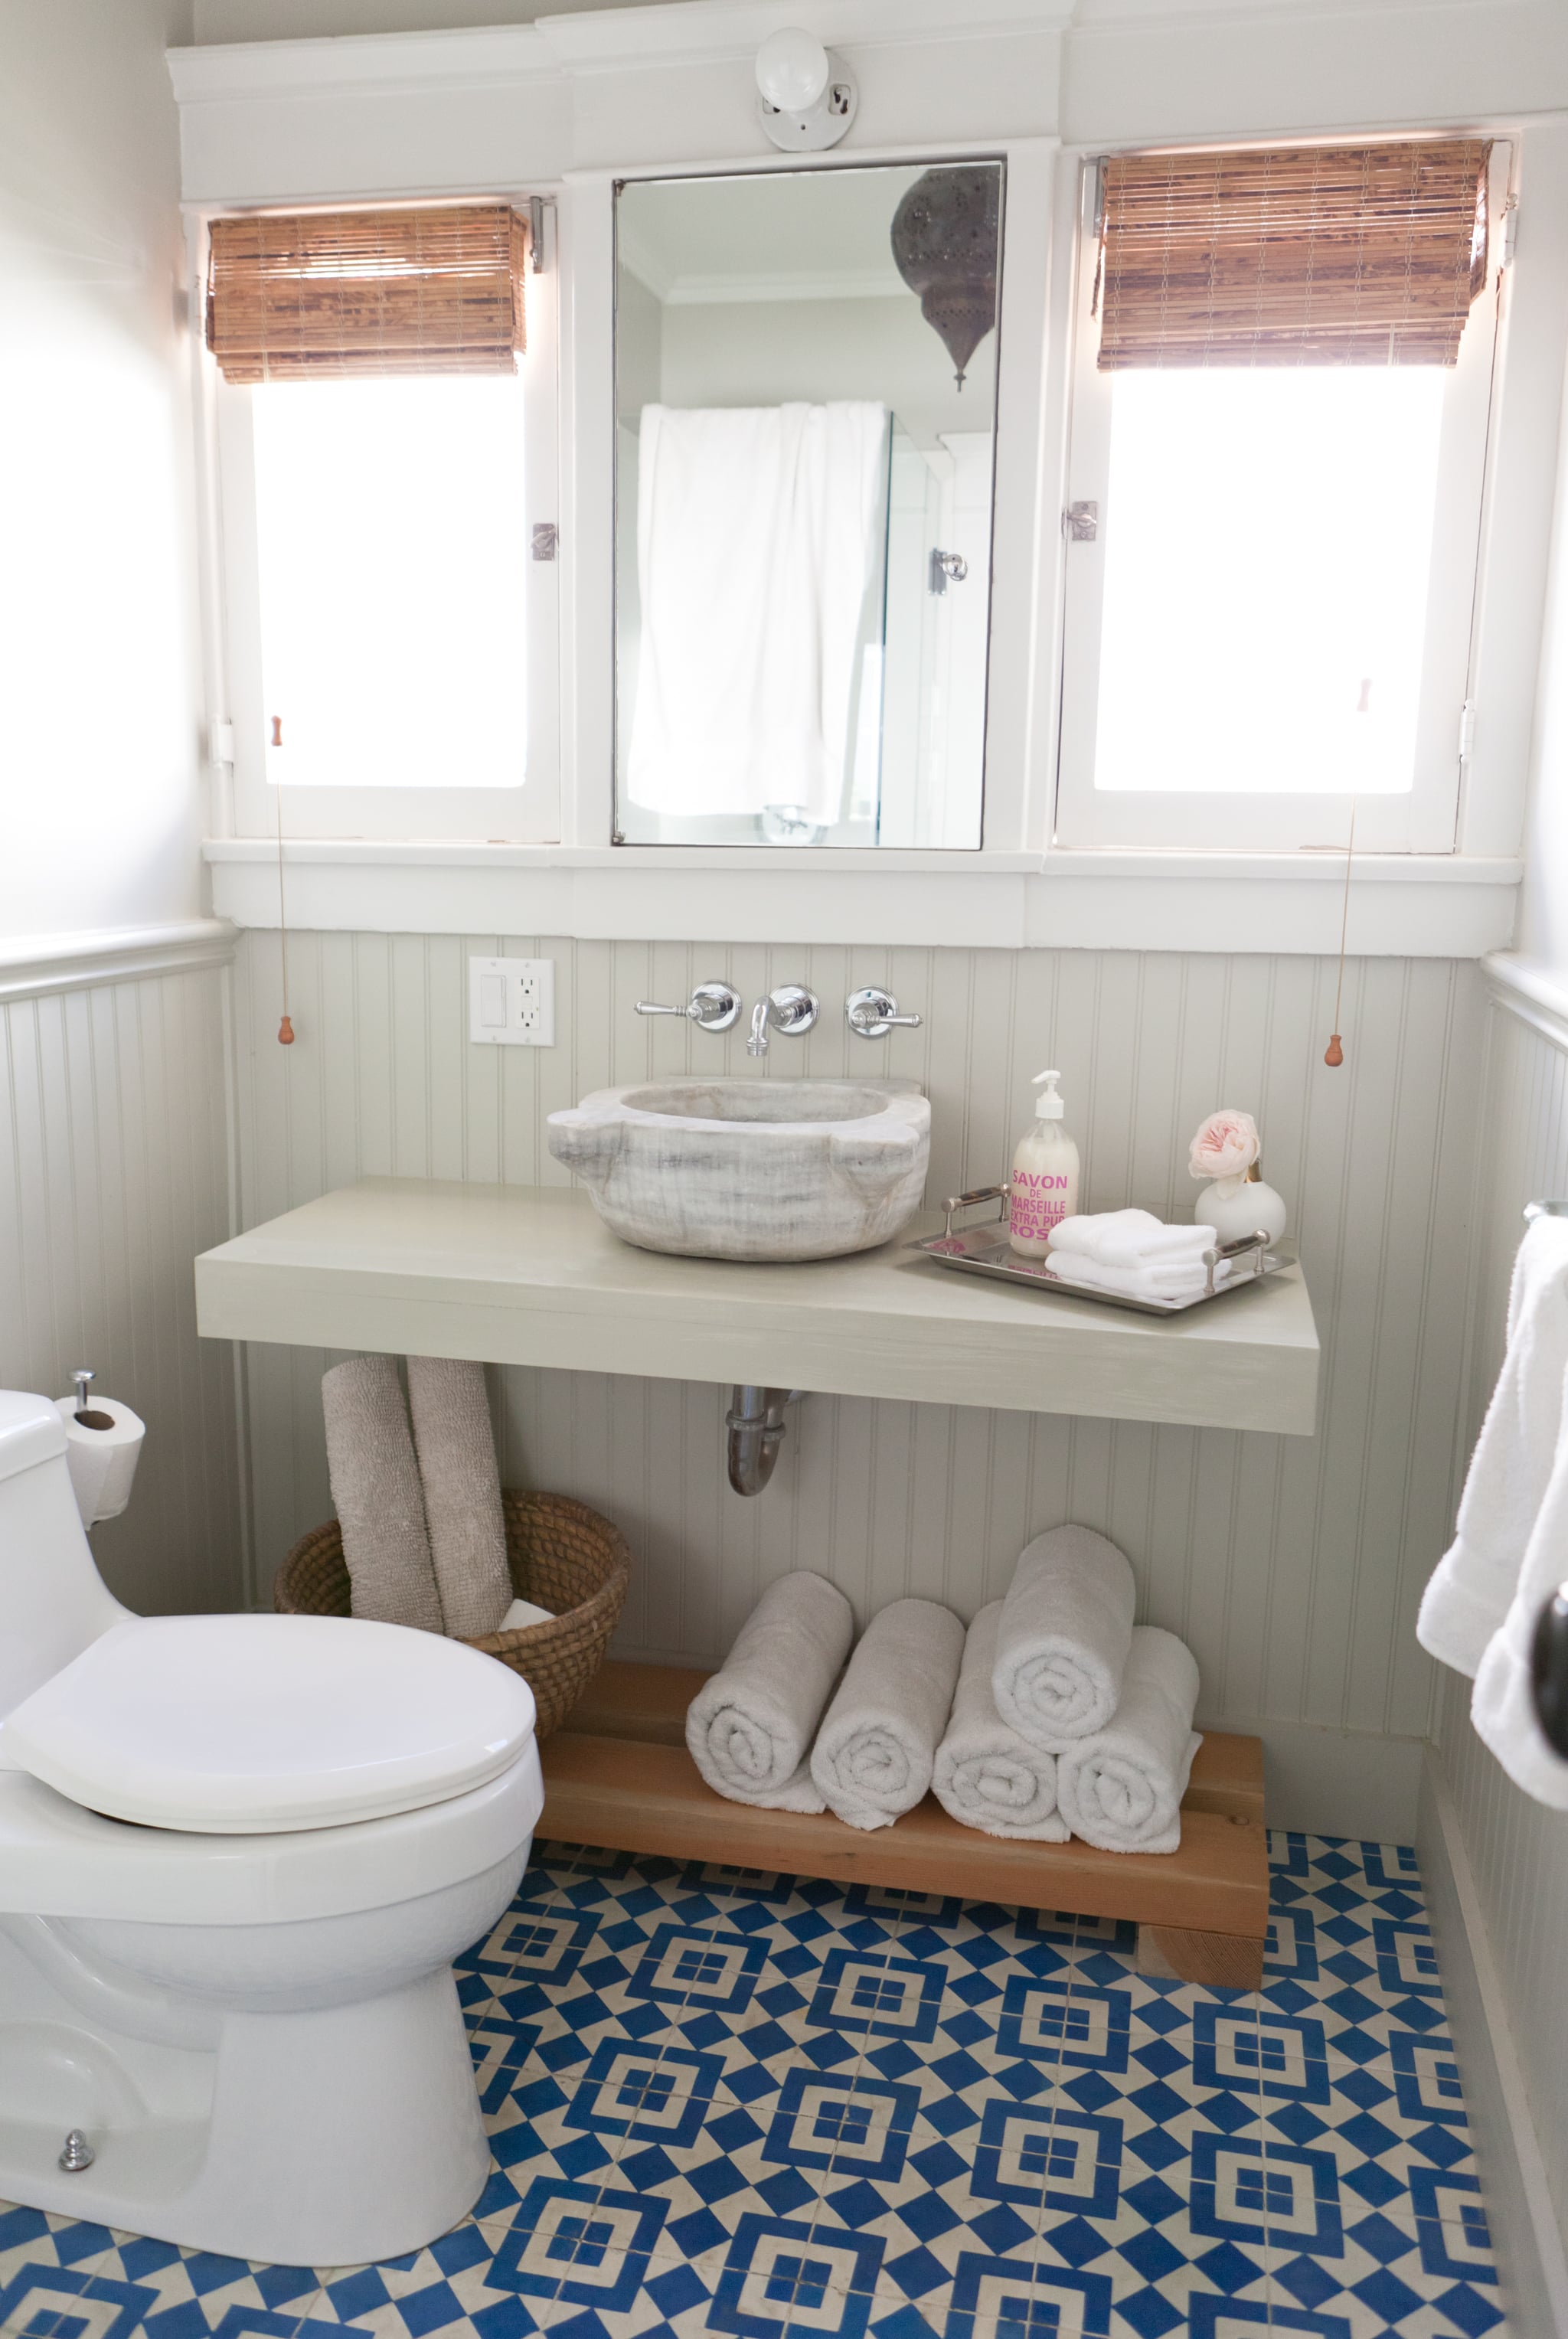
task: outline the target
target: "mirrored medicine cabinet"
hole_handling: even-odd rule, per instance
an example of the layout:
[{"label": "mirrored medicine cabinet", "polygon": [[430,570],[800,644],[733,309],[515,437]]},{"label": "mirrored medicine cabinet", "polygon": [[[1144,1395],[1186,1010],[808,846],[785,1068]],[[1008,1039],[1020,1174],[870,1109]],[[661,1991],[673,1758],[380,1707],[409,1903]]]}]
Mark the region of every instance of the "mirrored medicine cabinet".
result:
[{"label": "mirrored medicine cabinet", "polygon": [[624,181],[616,187],[616,842],[670,845],[979,848],[981,831],[1004,163],[987,159]]}]

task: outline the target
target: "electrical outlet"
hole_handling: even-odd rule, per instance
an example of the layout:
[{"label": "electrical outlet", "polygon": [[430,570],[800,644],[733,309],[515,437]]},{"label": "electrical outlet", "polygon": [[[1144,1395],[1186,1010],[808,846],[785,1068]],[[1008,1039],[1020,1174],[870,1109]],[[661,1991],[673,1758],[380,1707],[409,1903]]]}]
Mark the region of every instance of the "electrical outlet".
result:
[{"label": "electrical outlet", "polygon": [[554,1010],[554,962],[547,960],[520,960],[498,958],[469,958],[470,1040],[480,1044],[548,1047],[555,1045]]}]

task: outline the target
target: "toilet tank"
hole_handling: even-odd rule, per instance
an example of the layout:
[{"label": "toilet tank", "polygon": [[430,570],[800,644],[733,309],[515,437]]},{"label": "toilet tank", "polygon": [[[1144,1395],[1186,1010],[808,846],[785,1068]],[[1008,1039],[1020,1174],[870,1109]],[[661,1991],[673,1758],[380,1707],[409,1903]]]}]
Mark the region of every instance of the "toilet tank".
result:
[{"label": "toilet tank", "polygon": [[[81,1520],[69,1475],[64,1425],[53,1401],[44,1396],[0,1389],[0,1718],[128,1613],[110,1594],[98,1574]],[[4,1765],[4,1733],[0,1731],[0,1765]]]}]

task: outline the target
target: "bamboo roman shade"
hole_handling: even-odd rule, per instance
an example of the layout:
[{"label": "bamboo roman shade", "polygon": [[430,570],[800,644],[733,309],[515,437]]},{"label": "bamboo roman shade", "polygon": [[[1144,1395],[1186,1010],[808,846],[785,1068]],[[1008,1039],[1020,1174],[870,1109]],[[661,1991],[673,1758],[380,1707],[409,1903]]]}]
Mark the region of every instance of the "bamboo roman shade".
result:
[{"label": "bamboo roman shade", "polygon": [[249,216],[216,220],[212,226],[207,310],[207,343],[230,382],[419,374],[512,374],[525,342],[524,288],[528,225],[508,203]]},{"label": "bamboo roman shade", "polygon": [[1454,365],[1470,305],[1486,280],[1487,143],[1450,139],[1372,145],[1112,156],[1105,165],[1100,369],[1304,365]]}]

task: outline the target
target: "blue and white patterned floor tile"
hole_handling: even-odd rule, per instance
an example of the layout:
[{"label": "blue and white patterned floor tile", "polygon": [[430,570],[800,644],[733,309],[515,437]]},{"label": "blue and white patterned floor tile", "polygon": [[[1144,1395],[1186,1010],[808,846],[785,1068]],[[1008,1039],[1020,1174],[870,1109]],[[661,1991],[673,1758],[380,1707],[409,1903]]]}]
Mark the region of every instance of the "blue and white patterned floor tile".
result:
[{"label": "blue and white patterned floor tile", "polygon": [[1274,1921],[1260,1997],[1139,1977],[1132,1929],[1115,1922],[543,1845],[513,1907],[459,1969],[495,2166],[474,2216],[424,2251],[373,2267],[256,2267],[22,2209],[0,2212],[0,2333],[9,2339],[518,2339],[539,2331],[583,2339],[1506,2339],[1483,2204],[1413,1852],[1280,1833],[1271,1837]]}]

